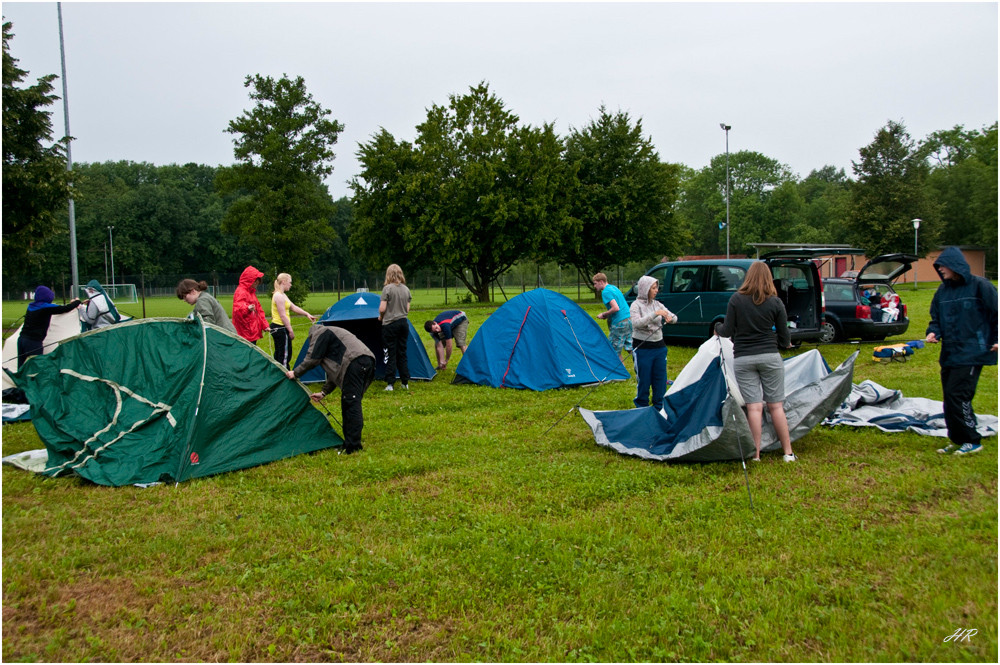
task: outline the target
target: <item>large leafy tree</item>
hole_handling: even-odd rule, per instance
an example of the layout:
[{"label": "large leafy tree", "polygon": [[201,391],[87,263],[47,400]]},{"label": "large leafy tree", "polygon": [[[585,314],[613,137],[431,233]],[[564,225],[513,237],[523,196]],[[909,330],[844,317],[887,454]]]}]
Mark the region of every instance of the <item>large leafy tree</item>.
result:
[{"label": "large leafy tree", "polygon": [[38,250],[41,241],[59,232],[57,213],[65,209],[71,191],[65,148],[66,139],[52,143],[51,112],[45,109],[59,98],[52,93],[55,74],[39,77],[34,85],[21,86],[29,72],[18,67],[18,60],[11,55],[12,23],[6,22],[2,25],[3,37],[2,67],[3,85],[3,157],[2,194],[4,275],[17,275],[39,265],[44,257]]},{"label": "large leafy tree", "polygon": [[519,125],[519,118],[508,110],[483,82],[464,95],[450,95],[448,106],[432,105],[424,122],[417,126],[416,142],[398,141],[383,129],[358,150],[362,173],[352,181],[356,218],[350,246],[372,266],[395,262],[410,270],[425,267],[442,267],[463,282],[481,303],[490,300],[490,284],[520,259],[539,256],[575,234],[578,227],[566,214],[567,167],[562,158],[563,146],[550,124],[537,128]]},{"label": "large leafy tree", "polygon": [[857,180],[852,189],[850,212],[845,222],[851,242],[866,249],[870,256],[889,252],[912,251],[914,232],[911,219],[918,218],[923,220],[919,235],[921,246],[932,247],[937,244],[940,221],[939,207],[929,194],[926,182],[929,171],[927,147],[916,145],[901,122],[889,121],[886,126],[879,129],[872,142],[860,149],[860,160],[851,163]]},{"label": "large leafy tree", "polygon": [[583,128],[572,130],[566,141],[565,159],[576,174],[569,198],[569,214],[582,224],[574,242],[564,242],[557,255],[562,262],[576,267],[583,283],[589,283],[591,275],[603,267],[675,254],[682,244],[672,222],[672,209],[679,185],[679,166],[661,163],[650,139],[642,134],[641,120],[632,121],[628,114],[620,111],[613,114],[602,106],[596,119]]},{"label": "large leafy tree", "polygon": [[789,231],[789,236],[800,242],[821,244],[846,243],[847,239],[844,223],[849,208],[851,183],[843,169],[828,165],[811,171],[808,176],[799,182],[797,187],[804,204],[801,221]]},{"label": "large leafy tree", "polygon": [[365,266],[351,255],[348,245],[354,221],[354,205],[349,198],[343,197],[334,203],[334,212],[330,220],[337,235],[333,241],[324,245],[314,258],[311,268],[304,276],[312,282],[335,286],[338,282],[350,284],[352,279],[365,278]]},{"label": "large leafy tree", "polygon": [[[790,168],[774,159],[753,151],[741,151],[729,154],[730,222],[730,246],[732,255],[746,254],[750,252],[749,242],[788,242],[789,229],[800,225],[803,212],[802,197],[789,185],[795,183],[795,177]],[[683,193],[676,208],[692,238],[691,252],[695,254],[724,254],[726,247],[726,155],[714,156],[709,165],[697,172],[687,172],[682,185]]]},{"label": "large leafy tree", "polygon": [[[330,220],[334,210],[333,202],[322,179],[332,173],[333,149],[344,126],[328,117],[331,113],[315,101],[308,92],[302,77],[277,79],[257,75],[246,77],[244,84],[255,106],[229,123],[227,133],[234,134],[236,165],[220,169],[215,180],[220,194],[237,196],[224,215],[223,228],[254,249],[269,269],[279,272],[300,273],[308,268],[322,245],[333,240],[335,236]],[[296,280],[293,296],[302,299],[306,291],[305,281]]]},{"label": "large leafy tree", "polygon": [[925,142],[930,155],[930,172],[927,179],[933,197],[941,205],[942,223],[940,239],[942,243],[958,245],[981,245],[988,248],[987,259],[988,269],[995,273],[997,265],[998,171],[998,142],[997,123],[979,130],[966,130],[961,126],[932,133]]}]

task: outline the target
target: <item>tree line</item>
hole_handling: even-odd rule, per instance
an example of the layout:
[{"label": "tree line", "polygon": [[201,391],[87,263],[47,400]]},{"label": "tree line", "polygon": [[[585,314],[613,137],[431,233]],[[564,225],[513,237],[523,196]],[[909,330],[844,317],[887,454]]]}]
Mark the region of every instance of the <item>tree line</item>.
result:
[{"label": "tree line", "polygon": [[[234,165],[221,167],[193,164],[160,166],[126,161],[74,165],[71,181],[65,170],[65,139],[53,142],[49,107],[53,102],[51,75],[28,87],[9,50],[10,23],[4,23],[3,277],[14,289],[57,280],[69,267],[66,197],[71,193],[75,201],[80,274],[101,274],[111,226],[118,272],[161,274],[236,272],[251,263],[268,273],[291,272],[301,300],[309,281],[332,283],[398,262],[408,273],[420,270],[450,274],[482,302],[490,299],[490,285],[519,262],[555,262],[576,272],[583,283],[597,270],[633,262],[653,262],[664,256],[725,253],[726,155],[720,154],[699,170],[662,160],[638,118],[602,107],[588,124],[559,137],[552,125],[528,126],[483,82],[430,107],[410,142],[381,129],[356,148],[362,170],[351,181],[352,197],[334,201],[322,179],[332,173],[333,148],[344,127],[308,93],[303,78],[248,76],[245,81],[253,106],[231,122],[226,131],[234,135]],[[864,248],[869,254],[913,250],[912,218],[921,218],[920,253],[944,243],[988,247],[988,269],[995,274],[997,262],[997,124],[973,131],[957,126],[915,141],[901,121],[889,120],[860,150],[850,175],[826,165],[800,179],[787,165],[753,150],[729,154],[730,237],[734,255],[750,254],[749,242],[847,243]]]}]

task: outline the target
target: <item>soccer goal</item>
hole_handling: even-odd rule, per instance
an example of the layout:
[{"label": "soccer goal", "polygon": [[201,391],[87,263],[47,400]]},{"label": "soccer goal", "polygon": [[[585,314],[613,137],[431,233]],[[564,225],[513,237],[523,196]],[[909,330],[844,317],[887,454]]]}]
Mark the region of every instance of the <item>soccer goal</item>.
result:
[{"label": "soccer goal", "polygon": [[[134,283],[128,284],[112,284],[102,285],[105,291],[114,303],[133,304],[138,302],[137,291],[136,287]],[[81,293],[80,297],[84,299],[88,297],[82,285],[80,288]]]}]

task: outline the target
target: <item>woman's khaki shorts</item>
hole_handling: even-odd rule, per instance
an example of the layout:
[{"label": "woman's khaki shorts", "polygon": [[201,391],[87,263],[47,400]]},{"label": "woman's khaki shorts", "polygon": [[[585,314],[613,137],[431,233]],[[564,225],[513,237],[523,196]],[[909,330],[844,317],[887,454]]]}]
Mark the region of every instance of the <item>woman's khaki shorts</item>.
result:
[{"label": "woman's khaki shorts", "polygon": [[783,402],[785,397],[784,386],[784,369],[781,355],[776,352],[734,358],[734,373],[745,403],[750,404],[763,402],[772,403],[778,403]]}]

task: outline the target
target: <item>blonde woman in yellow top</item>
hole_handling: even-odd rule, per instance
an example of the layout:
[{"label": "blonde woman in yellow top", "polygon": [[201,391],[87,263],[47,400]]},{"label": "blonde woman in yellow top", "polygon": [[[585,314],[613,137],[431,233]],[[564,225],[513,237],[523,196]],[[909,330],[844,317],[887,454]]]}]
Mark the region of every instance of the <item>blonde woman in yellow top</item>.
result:
[{"label": "blonde woman in yellow top", "polygon": [[287,369],[291,359],[291,343],[294,338],[294,333],[290,318],[291,312],[307,317],[312,324],[316,321],[316,317],[293,303],[285,293],[291,288],[292,282],[291,276],[286,273],[280,273],[274,283],[274,292],[271,299],[272,316],[269,328],[274,342],[274,359]]}]

